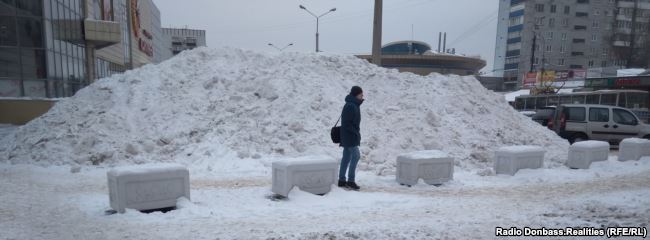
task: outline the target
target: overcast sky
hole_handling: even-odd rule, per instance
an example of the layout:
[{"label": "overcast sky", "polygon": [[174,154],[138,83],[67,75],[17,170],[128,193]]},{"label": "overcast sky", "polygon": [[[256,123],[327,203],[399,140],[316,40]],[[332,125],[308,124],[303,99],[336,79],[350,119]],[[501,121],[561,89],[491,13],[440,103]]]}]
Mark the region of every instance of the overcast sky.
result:
[{"label": "overcast sky", "polygon": [[[162,27],[184,27],[207,30],[207,45],[211,47],[228,46],[264,51],[275,51],[266,44],[271,43],[279,46],[294,43],[288,50],[295,51],[315,51],[315,18],[297,7],[301,4],[317,15],[335,7],[336,11],[321,18],[320,27],[320,51],[343,53],[367,53],[371,52],[372,32],[373,0],[190,0],[186,1],[170,0],[154,0],[161,12]],[[437,49],[438,32],[448,32],[447,48],[456,48],[457,52],[468,55],[479,55],[488,62],[488,66],[482,70],[491,72],[495,46],[498,0],[385,0],[384,4],[383,35],[382,43],[413,39],[429,43],[433,49]]]}]

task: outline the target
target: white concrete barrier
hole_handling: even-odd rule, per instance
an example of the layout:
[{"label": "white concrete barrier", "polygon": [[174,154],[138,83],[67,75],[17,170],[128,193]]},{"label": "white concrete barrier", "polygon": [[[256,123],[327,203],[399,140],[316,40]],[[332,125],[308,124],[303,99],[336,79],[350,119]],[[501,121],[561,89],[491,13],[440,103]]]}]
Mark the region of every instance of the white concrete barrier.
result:
[{"label": "white concrete barrier", "polygon": [[605,161],[608,159],[610,146],[608,142],[600,141],[584,141],[582,142],[577,142],[570,146],[568,158],[566,164],[569,168],[584,169],[588,169],[593,161]]},{"label": "white concrete barrier", "polygon": [[175,207],[178,198],[183,197],[190,199],[190,190],[189,173],[188,169],[183,166],[174,164],[157,164],[115,168],[107,172],[110,204],[111,208],[118,212],[123,213],[126,208],[140,210],[146,210]]},{"label": "white concrete barrier", "polygon": [[304,191],[320,195],[328,193],[331,189],[332,184],[337,180],[338,172],[338,161],[325,156],[310,156],[304,157],[272,162],[272,192],[282,196],[287,197],[292,188],[296,186]]},{"label": "white concrete barrier", "polygon": [[506,174],[513,175],[520,169],[526,169],[524,168],[533,169],[540,168],[543,166],[543,162],[545,151],[542,147],[536,146],[529,146],[523,145],[521,146],[511,146],[499,148],[495,153],[495,170],[496,174]]},{"label": "white concrete barrier", "polygon": [[640,160],[641,157],[646,156],[650,156],[650,140],[637,138],[626,138],[620,142],[619,147],[619,155],[618,160],[621,161],[636,160]]},{"label": "white concrete barrier", "polygon": [[417,184],[419,179],[422,178],[425,183],[432,185],[438,185],[453,179],[454,159],[442,151],[434,150],[428,150],[409,153],[398,156],[397,161],[397,170],[396,179],[398,183],[411,186]]}]

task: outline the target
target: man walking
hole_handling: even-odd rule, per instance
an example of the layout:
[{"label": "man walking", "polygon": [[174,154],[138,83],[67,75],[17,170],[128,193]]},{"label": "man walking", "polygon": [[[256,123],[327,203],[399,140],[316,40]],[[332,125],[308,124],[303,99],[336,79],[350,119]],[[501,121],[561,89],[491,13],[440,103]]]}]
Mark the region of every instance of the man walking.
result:
[{"label": "man walking", "polygon": [[[338,187],[346,187],[355,190],[359,190],[360,188],[355,182],[355,173],[357,164],[360,158],[360,152],[359,148],[361,139],[360,132],[360,123],[361,119],[360,110],[360,106],[364,100],[363,90],[358,86],[353,86],[349,95],[346,96],[345,101],[346,102],[341,115],[341,141],[340,146],[343,147],[343,154],[339,174]],[[347,182],[346,179],[346,169],[348,173]]]}]

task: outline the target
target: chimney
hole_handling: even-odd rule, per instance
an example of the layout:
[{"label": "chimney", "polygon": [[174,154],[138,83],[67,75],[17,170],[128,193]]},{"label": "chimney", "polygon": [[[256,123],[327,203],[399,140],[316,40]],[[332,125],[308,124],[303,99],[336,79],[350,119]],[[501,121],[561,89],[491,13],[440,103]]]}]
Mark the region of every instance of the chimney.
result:
[{"label": "chimney", "polygon": [[443,52],[447,52],[446,45],[447,35],[446,31],[444,34],[443,47]]},{"label": "chimney", "polygon": [[437,50],[440,54],[441,50],[442,36],[442,32],[439,32],[438,46],[438,50]]}]

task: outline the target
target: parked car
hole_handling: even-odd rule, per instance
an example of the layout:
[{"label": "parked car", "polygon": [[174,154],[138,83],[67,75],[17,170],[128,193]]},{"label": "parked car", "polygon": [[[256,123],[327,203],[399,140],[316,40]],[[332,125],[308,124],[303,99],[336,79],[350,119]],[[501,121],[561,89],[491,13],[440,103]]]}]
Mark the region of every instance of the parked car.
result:
[{"label": "parked car", "polygon": [[543,126],[545,126],[551,128],[552,124],[549,125],[549,122],[552,122],[553,119],[555,114],[556,108],[555,106],[546,106],[548,107],[543,107],[538,109],[536,113],[532,116],[532,120],[539,123]]},{"label": "parked car", "polygon": [[606,141],[613,145],[617,145],[622,140],[626,138],[635,137],[650,139],[650,125],[642,123],[636,115],[628,109],[614,106],[602,105],[576,104],[566,104],[558,107],[552,122],[552,129],[562,137],[569,140],[570,143],[588,140],[597,140]]}]

